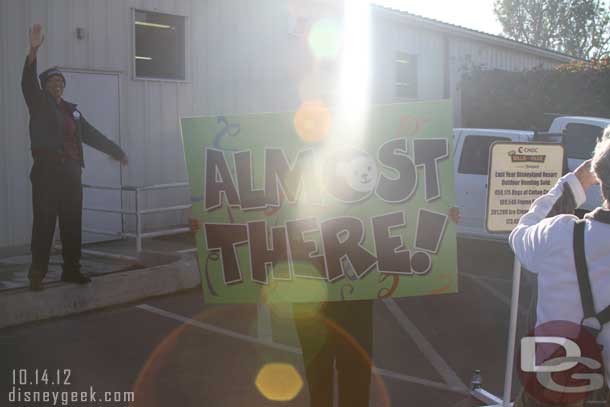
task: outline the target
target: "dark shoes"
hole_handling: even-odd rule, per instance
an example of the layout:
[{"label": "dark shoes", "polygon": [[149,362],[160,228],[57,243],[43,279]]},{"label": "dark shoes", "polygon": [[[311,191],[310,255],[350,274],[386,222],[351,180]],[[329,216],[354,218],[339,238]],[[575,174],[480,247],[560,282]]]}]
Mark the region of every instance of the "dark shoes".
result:
[{"label": "dark shoes", "polygon": [[[73,272],[69,273],[62,273],[61,281],[70,283],[83,284],[87,284],[91,282],[91,279],[87,276],[79,272]],[[41,291],[45,288],[42,283],[42,278],[34,277],[30,277],[30,283],[29,287],[31,291]]]},{"label": "dark shoes", "polygon": [[81,285],[90,283],[91,279],[87,276],[81,273],[80,269],[81,269],[80,263],[77,261],[73,262],[69,261],[65,261],[62,267],[63,271],[61,277],[61,281],[71,283],[81,284]]},{"label": "dark shoes", "polygon": [[[71,262],[68,266],[64,265],[61,277],[61,281],[69,283],[73,283],[83,285],[91,282],[90,278],[80,272],[80,264],[77,262],[73,264]],[[33,291],[41,291],[45,288],[42,283],[44,277],[46,273],[46,270],[42,270],[39,268],[32,266],[28,274],[30,281],[29,289]]]},{"label": "dark shoes", "polygon": [[43,286],[42,282],[42,278],[31,278],[30,281],[30,290],[35,291],[42,291],[44,287]]},{"label": "dark shoes", "polygon": [[83,284],[87,284],[91,282],[91,279],[87,276],[83,274],[80,272],[70,272],[68,273],[64,272],[61,277],[61,281],[70,283]]}]

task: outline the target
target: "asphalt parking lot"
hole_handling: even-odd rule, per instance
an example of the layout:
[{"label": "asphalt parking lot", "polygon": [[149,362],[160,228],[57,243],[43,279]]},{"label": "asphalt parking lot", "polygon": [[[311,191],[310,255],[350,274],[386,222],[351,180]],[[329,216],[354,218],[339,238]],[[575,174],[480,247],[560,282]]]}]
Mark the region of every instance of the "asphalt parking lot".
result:
[{"label": "asphalt parking lot", "polygon": [[[55,405],[51,402],[30,404],[22,397],[29,391],[94,391],[98,394],[134,392],[134,406],[276,406],[308,406],[308,395],[305,386],[291,401],[270,401],[258,390],[255,381],[263,366],[274,362],[293,366],[302,377],[303,371],[298,342],[292,322],[281,307],[271,313],[271,330],[262,333],[256,305],[204,306],[199,289],[75,316],[0,330],[0,406]],[[504,376],[512,276],[512,255],[506,244],[471,240],[459,240],[459,294],[377,301],[375,305],[374,346],[373,361],[375,365],[371,406],[481,406],[467,392],[474,369],[481,369],[485,389],[501,398]],[[522,285],[518,328],[523,332],[528,325],[528,310],[534,286],[526,274]],[[28,380],[46,369],[50,376],[70,374],[68,383],[38,383],[19,385],[20,370],[27,372]],[[116,406],[130,404],[123,399],[95,404],[74,404]],[[20,391],[22,402],[11,401],[11,391],[14,399]],[[513,394],[519,390],[518,380],[514,379]]]}]

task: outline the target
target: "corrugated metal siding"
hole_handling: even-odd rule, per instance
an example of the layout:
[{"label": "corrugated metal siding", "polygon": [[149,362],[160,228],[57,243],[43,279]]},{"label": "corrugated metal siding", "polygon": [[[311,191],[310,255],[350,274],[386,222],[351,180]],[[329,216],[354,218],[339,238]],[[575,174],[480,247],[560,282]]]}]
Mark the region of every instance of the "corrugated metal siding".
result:
[{"label": "corrugated metal siding", "polygon": [[417,55],[418,67],[418,99],[439,99],[443,97],[444,89],[444,50],[442,34],[435,32],[412,28],[394,21],[376,20],[372,25],[374,64],[374,103],[391,103],[399,101],[395,96],[395,89],[396,75],[395,68],[396,52],[402,52]]},{"label": "corrugated metal siding", "polygon": [[[3,91],[0,98],[3,107],[0,140],[2,164],[0,178],[0,247],[25,245],[29,242],[31,223],[30,186],[28,176],[31,163],[27,133],[27,113],[19,85],[22,62],[27,52],[29,27],[36,22],[44,24],[46,40],[38,55],[39,70],[54,65],[74,69],[120,72],[120,134],[122,146],[130,157],[130,165],[122,171],[123,184],[144,185],[187,181],[182,148],[178,127],[179,116],[230,114],[295,110],[299,104],[295,72],[307,71],[309,62],[304,38],[290,35],[285,1],[277,0],[227,0],[223,1],[161,0],[114,1],[110,0],[30,0],[22,1],[0,0],[1,60],[15,62],[2,64],[1,81]],[[183,83],[166,81],[132,80],[132,43],[131,8],[162,12],[187,16],[187,63],[188,81]],[[176,205],[188,201],[189,193],[185,189],[146,193],[142,202],[145,207]],[[145,226],[153,227],[184,222],[187,214],[147,215]],[[75,36],[75,27],[84,27],[87,32],[86,39],[78,41]],[[124,206],[131,209],[134,204],[133,194],[124,194]]]},{"label": "corrugated metal siding", "polygon": [[[30,186],[28,176],[31,163],[27,133],[27,113],[19,85],[22,65],[28,45],[28,28],[37,21],[45,25],[46,40],[39,53],[39,68],[55,65],[77,69],[120,72],[120,133],[122,145],[130,157],[130,164],[123,172],[123,184],[142,185],[183,181],[187,179],[178,127],[178,116],[232,114],[295,110],[300,102],[300,84],[312,66],[305,38],[291,34],[287,2],[280,0],[55,0],[51,2],[43,0],[0,0],[0,100],[2,107],[0,133],[0,247],[25,245],[29,242],[31,222]],[[445,53],[443,33],[411,26],[391,19],[372,23],[373,41],[374,101],[378,103],[396,102],[394,95],[396,51],[418,54],[419,74],[419,98],[436,99],[444,97]],[[131,8],[162,12],[187,16],[187,82],[132,80],[132,41]],[[468,54],[474,63],[485,63],[489,68],[522,69],[553,62],[530,55],[453,37],[449,44],[451,96],[459,102],[459,68]],[[171,205],[188,201],[189,194],[187,190],[171,191],[146,194],[142,203],[148,207]],[[150,227],[183,222],[185,215],[149,215],[146,225]],[[84,27],[87,31],[86,39],[80,41],[75,38],[75,27]],[[127,194],[123,204],[129,208],[133,207],[132,196]],[[455,112],[459,118],[459,103]]]},{"label": "corrugated metal siding", "polygon": [[[373,102],[378,103],[390,103],[402,100],[395,97],[395,63],[396,51],[418,55],[418,99],[439,99],[444,97],[445,69],[449,68],[449,93],[454,103],[454,124],[459,127],[461,119],[460,92],[461,77],[468,66],[481,66],[487,69],[496,69],[512,71],[519,71],[539,67],[550,68],[556,66],[559,62],[543,57],[504,47],[490,45],[486,42],[452,36],[448,36],[448,51],[445,51],[444,38],[445,34],[438,31],[425,29],[420,27],[414,28],[394,18],[379,19],[373,23],[373,43],[375,44],[373,52],[375,62],[374,75],[374,93]],[[445,52],[448,52],[449,62],[445,65]]]},{"label": "corrugated metal siding", "polygon": [[194,94],[195,111],[208,115],[292,110],[298,107],[299,101],[297,91],[298,84],[291,77],[292,72],[305,69],[308,63],[304,39],[289,34],[288,15],[285,2],[278,0],[225,0],[225,1],[193,2],[193,19],[199,21],[193,28],[193,49],[194,65],[198,71],[194,78]]},{"label": "corrugated metal siding", "polygon": [[[121,76],[121,99],[124,103],[121,110],[122,119],[125,123],[122,129],[122,142],[130,157],[130,163],[123,175],[123,184],[140,185],[162,184],[187,180],[178,125],[178,116],[193,114],[191,55],[189,42],[191,35],[188,30],[192,25],[192,1],[139,0],[122,7],[123,18],[121,22],[122,34],[116,39],[125,43],[121,60],[125,74]],[[187,82],[156,81],[150,80],[132,80],[132,44],[133,38],[130,8],[187,16]],[[141,203],[143,207],[148,208],[180,204],[188,201],[190,195],[186,189],[176,189],[143,193]],[[184,222],[186,217],[179,213],[147,215],[144,219],[144,228],[155,228],[165,224],[176,224]],[[134,195],[130,193],[124,195],[124,207],[134,208]],[[134,218],[128,218],[128,229],[133,229]]]},{"label": "corrugated metal siding", "polygon": [[[20,244],[29,240],[31,203],[29,197],[29,182],[28,177],[31,160],[29,157],[26,114],[26,107],[20,95],[20,78],[22,64],[25,56],[26,42],[26,31],[23,24],[27,17],[25,8],[20,7],[20,3],[3,1],[0,5],[0,31],[2,59],[2,68],[0,100],[3,116],[0,125],[0,134],[2,149],[0,153],[2,173],[0,179],[2,186],[0,197],[0,216],[2,217],[0,225],[0,246],[6,246]],[[21,33],[21,40],[15,40],[16,33]]]},{"label": "corrugated metal siding", "polygon": [[[38,54],[39,71],[53,65],[82,70],[120,71],[120,132],[122,145],[130,157],[130,164],[123,172],[123,183],[139,185],[184,181],[186,176],[178,128],[178,116],[194,114],[192,84],[185,83],[131,80],[132,31],[131,22],[131,7],[188,16],[192,15],[191,0],[149,0],[127,1],[99,0],[56,0],[49,2],[42,0],[18,1],[0,0],[0,53],[2,61],[0,102],[3,107],[0,126],[0,247],[27,245],[30,239],[31,217],[31,192],[28,177],[31,161],[27,131],[27,110],[21,94],[20,85],[21,68],[28,48],[28,30],[33,23],[40,22],[45,26],[45,41]],[[180,203],[187,201],[189,194],[185,190],[146,195],[144,204],[150,206]],[[76,40],[75,27],[85,27],[87,34],[84,40]],[[184,216],[174,215],[166,217],[165,222],[174,223],[182,221]],[[161,222],[160,217],[151,216],[148,223],[152,226]],[[127,198],[125,203],[128,208],[133,200]]]}]

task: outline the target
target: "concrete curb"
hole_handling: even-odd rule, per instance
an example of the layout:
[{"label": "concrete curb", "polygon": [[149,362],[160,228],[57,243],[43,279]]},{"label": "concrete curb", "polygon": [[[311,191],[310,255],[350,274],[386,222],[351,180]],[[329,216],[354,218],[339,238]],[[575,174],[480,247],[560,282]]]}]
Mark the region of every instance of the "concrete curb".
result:
[{"label": "concrete curb", "polygon": [[[156,255],[156,259],[163,258],[162,264],[141,269],[93,276],[90,284],[83,286],[61,282],[46,284],[43,291],[33,292],[26,288],[5,291],[0,293],[0,328],[8,327],[55,317],[65,316],[91,310],[127,303],[150,297],[168,294],[200,286],[200,278],[195,257],[191,256],[186,257]],[[146,256],[150,260],[150,253]]]}]

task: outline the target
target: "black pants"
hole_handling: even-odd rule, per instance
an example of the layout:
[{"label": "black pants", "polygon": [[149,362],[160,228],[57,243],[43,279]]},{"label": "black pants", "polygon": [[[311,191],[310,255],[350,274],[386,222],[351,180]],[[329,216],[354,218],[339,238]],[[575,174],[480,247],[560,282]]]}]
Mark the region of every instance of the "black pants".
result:
[{"label": "black pants", "polygon": [[340,407],[369,407],[372,362],[370,358],[372,346],[372,319],[373,301],[361,301],[333,302],[319,304],[293,304],[293,312],[296,326],[302,349],[310,397],[310,406],[315,407],[333,407],[334,366],[336,366],[338,378],[338,398]]},{"label": "black pants", "polygon": [[64,273],[71,273],[80,271],[81,246],[82,200],[81,163],[71,160],[64,161],[45,159],[36,159],[32,168],[30,175],[32,187],[33,221],[31,244],[32,262],[29,274],[30,279],[35,278],[44,278],[48,270],[48,265],[56,221],[58,217],[63,251]]}]

